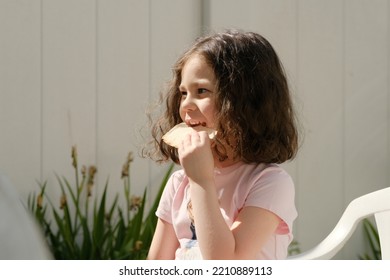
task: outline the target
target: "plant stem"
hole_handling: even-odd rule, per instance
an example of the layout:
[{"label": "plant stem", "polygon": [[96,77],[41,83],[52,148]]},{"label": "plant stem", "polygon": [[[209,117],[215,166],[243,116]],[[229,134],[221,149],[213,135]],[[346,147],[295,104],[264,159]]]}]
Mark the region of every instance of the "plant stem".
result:
[{"label": "plant stem", "polygon": [[[78,167],[77,160],[76,163],[74,167],[75,171],[76,185],[76,206],[75,204],[76,209],[79,209],[79,201],[81,190],[81,186],[79,184]],[[78,214],[76,210],[74,214],[75,215],[74,224],[74,228],[75,232],[77,232],[78,216]]]},{"label": "plant stem", "polygon": [[126,213],[127,217],[126,226],[130,225],[129,224],[130,218],[130,186],[130,174],[129,176],[124,178],[125,189],[126,201]]}]

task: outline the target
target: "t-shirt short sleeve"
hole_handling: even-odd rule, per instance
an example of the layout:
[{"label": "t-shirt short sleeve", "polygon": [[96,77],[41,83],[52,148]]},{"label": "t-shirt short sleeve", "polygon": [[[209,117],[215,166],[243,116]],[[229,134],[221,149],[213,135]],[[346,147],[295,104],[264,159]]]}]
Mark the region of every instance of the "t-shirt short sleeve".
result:
[{"label": "t-shirt short sleeve", "polygon": [[173,200],[177,189],[183,179],[183,173],[179,171],[176,171],[170,176],[164,189],[160,200],[159,205],[156,211],[156,216],[167,222],[172,224],[173,223],[172,218],[172,210]]},{"label": "t-shirt short sleeve", "polygon": [[295,195],[294,184],[289,174],[279,167],[268,167],[262,171],[259,175],[254,178],[255,181],[252,188],[251,188],[244,204],[244,206],[253,206],[265,209],[277,215],[282,220],[276,231],[277,234],[286,234],[291,233],[293,222],[297,216],[294,200]]}]

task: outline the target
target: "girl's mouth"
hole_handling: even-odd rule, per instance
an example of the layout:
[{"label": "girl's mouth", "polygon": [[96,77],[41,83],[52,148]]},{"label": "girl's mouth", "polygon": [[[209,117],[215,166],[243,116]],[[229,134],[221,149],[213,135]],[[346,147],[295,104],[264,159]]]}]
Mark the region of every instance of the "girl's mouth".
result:
[{"label": "girl's mouth", "polygon": [[203,131],[207,132],[208,135],[211,140],[215,138],[217,131],[211,128],[206,128],[206,123],[202,122],[192,122],[191,124],[187,122],[183,122],[175,126],[165,134],[162,138],[163,141],[167,144],[173,147],[178,148],[181,143],[186,135],[194,130],[200,132],[198,131]]},{"label": "girl's mouth", "polygon": [[187,126],[194,127],[201,126],[206,127],[206,122],[193,122],[190,121],[186,122]]}]

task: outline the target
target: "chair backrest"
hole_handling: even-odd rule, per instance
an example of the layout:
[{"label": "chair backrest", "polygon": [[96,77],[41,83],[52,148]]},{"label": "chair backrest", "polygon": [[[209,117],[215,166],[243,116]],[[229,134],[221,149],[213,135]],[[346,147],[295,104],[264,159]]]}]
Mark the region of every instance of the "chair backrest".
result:
[{"label": "chair backrest", "polygon": [[388,187],[362,196],[355,199],[348,205],[334,229],[325,239],[316,246],[308,251],[300,254],[289,257],[288,259],[295,260],[324,259],[330,259],[339,252],[352,235],[358,223],[363,219],[370,216],[375,216],[380,242],[382,259],[390,259],[390,187]]},{"label": "chair backrest", "polygon": [[52,258],[42,233],[35,222],[32,216],[23,205],[16,190],[12,185],[8,178],[0,173],[0,260],[16,260],[21,259],[25,260],[40,259],[52,259]]}]

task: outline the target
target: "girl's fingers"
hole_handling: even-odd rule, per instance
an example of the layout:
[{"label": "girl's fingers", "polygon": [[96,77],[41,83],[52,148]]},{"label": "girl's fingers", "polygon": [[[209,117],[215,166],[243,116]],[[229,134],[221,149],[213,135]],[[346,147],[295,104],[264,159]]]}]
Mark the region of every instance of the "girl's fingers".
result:
[{"label": "girl's fingers", "polygon": [[199,142],[200,140],[200,136],[198,132],[194,131],[192,132],[187,134],[184,138],[182,142],[182,145],[185,146],[190,146]]},{"label": "girl's fingers", "polygon": [[187,134],[183,139],[180,145],[178,150],[179,154],[183,154],[189,152],[194,151],[206,146],[210,146],[210,141],[207,133],[202,131],[203,132],[198,132],[194,131],[192,132]]},{"label": "girl's fingers", "polygon": [[182,154],[186,149],[186,148],[191,146],[192,140],[191,134],[187,134],[183,139],[180,145],[178,150],[179,154]]},{"label": "girl's fingers", "polygon": [[192,141],[191,136],[190,134],[187,134],[184,138],[182,142],[184,146],[185,145],[190,145],[191,143],[191,139]]}]

